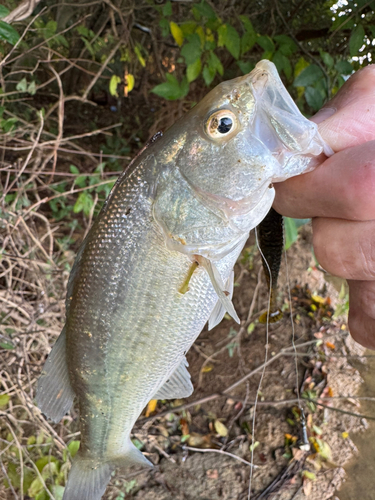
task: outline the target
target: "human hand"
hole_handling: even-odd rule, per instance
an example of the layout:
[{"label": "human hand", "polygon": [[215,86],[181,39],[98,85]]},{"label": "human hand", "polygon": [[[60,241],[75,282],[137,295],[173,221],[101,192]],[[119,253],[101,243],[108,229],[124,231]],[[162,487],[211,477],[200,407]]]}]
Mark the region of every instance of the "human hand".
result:
[{"label": "human hand", "polygon": [[312,218],[314,251],[318,261],[329,273],[347,279],[349,286],[349,330],[356,341],[369,348],[375,349],[375,64],[357,72],[347,81],[333,99],[322,108],[312,120],[319,124],[320,134],[336,153],[327,159],[311,172],[275,185],[276,193],[274,208],[283,215],[296,218]]}]

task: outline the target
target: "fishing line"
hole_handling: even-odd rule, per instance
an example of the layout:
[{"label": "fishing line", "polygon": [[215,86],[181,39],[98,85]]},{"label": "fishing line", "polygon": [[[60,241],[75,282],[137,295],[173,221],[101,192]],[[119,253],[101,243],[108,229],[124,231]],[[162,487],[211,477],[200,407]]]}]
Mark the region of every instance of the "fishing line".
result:
[{"label": "fishing line", "polygon": [[288,266],[286,246],[285,233],[284,231],[283,236],[283,248],[285,264],[286,276],[286,281],[288,293],[288,297],[290,316],[291,325],[292,333],[292,343],[294,354],[295,365],[296,383],[296,392],[298,404],[298,407],[300,411],[300,420],[302,433],[301,438],[301,443],[299,448],[307,452],[310,448],[310,445],[308,439],[306,427],[306,420],[303,408],[301,402],[299,381],[298,366],[298,357],[297,350],[295,342],[295,328],[293,318],[293,309]]},{"label": "fishing line", "polygon": [[[257,228],[255,228],[255,233],[256,243],[260,253],[266,265],[269,274],[270,280],[268,295],[268,307],[267,312],[266,333],[266,337],[265,356],[264,363],[266,363],[268,359],[269,343],[269,320],[271,309],[271,301],[272,281],[272,277],[270,268],[268,263],[260,247],[258,239]],[[259,394],[262,384],[265,372],[266,366],[264,365],[261,375],[257,390],[255,397],[254,405],[254,409],[252,421],[252,435],[251,456],[250,463],[253,464],[254,457],[255,439],[255,420]],[[250,467],[250,472],[248,494],[248,500],[251,500],[251,488],[253,475],[253,471],[254,467]]]}]

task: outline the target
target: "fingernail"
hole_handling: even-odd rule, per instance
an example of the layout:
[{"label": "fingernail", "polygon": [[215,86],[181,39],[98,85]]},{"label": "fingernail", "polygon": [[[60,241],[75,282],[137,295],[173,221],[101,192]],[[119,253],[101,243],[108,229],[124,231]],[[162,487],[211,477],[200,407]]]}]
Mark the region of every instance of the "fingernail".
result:
[{"label": "fingernail", "polygon": [[336,108],[328,107],[324,107],[315,114],[311,119],[313,121],[317,124],[321,123],[322,122],[332,116],[337,110]]}]

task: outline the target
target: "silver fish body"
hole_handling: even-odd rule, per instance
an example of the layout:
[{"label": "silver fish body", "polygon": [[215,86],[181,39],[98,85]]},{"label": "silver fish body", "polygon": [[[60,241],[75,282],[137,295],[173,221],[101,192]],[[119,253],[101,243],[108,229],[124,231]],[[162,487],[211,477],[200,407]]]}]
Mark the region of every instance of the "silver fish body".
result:
[{"label": "silver fish body", "polygon": [[271,183],[308,171],[311,157],[328,151],[317,132],[316,125],[303,118],[283,86],[272,63],[263,60],[249,75],[219,85],[160,138],[143,151],[120,177],[79,251],[68,285],[66,325],[47,361],[37,389],[37,404],[46,415],[58,421],[70,407],[75,396],[78,400],[81,429],[81,448],[74,462],[63,500],[100,500],[114,467],[148,462],[130,441],[131,428],[149,400],[186,397],[194,391],[187,369],[186,353],[214,311],[211,326],[219,322],[226,311],[238,320],[230,299],[233,267],[252,229],[265,217],[273,202],[274,190]]}]

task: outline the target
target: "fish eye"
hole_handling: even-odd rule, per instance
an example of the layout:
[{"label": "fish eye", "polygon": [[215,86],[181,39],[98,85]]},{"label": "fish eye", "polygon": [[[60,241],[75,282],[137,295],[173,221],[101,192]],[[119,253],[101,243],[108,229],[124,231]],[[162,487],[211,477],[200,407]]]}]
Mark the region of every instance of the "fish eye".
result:
[{"label": "fish eye", "polygon": [[214,139],[219,139],[227,136],[232,134],[237,128],[238,121],[235,115],[232,111],[228,110],[220,110],[213,113],[208,119],[206,123],[206,131],[209,136]]}]

